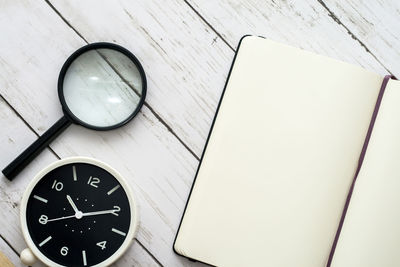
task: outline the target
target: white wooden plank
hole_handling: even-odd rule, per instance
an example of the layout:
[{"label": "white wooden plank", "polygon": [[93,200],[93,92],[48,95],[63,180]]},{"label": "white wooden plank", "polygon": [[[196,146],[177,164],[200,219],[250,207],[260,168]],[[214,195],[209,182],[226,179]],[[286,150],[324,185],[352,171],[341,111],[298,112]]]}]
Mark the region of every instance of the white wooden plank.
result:
[{"label": "white wooden plank", "polygon": [[[278,12],[277,17],[278,21],[288,19],[292,13],[295,19],[285,21],[283,29],[276,29],[268,33],[277,32],[277,39],[285,42],[337,58],[358,64],[380,73],[385,73],[383,67],[356,42],[347,35],[346,31],[331,21],[326,11],[317,4],[310,4],[310,6],[304,6],[300,4],[295,6],[291,2],[288,6],[284,6],[278,7],[283,10],[286,8],[290,11],[289,15],[284,11]],[[54,2],[54,4],[72,25],[90,41],[98,40],[101,37],[116,40],[120,43],[130,42],[131,38],[123,36],[125,31],[113,31],[113,28],[117,25],[119,29],[126,27],[121,21],[124,21],[125,16],[118,5],[97,8],[90,14],[80,11],[89,8],[91,4],[90,2],[85,6],[75,3],[66,3]],[[169,13],[175,14],[169,9],[160,13],[158,5],[154,6],[152,2],[135,4],[133,3],[122,2],[121,6],[132,8],[134,12],[129,18],[135,17],[134,21],[132,22],[135,26],[142,21],[148,22],[147,13],[158,14],[166,14],[168,20],[160,16],[159,21],[166,22],[170,22]],[[157,45],[160,41],[156,38],[166,38],[163,34],[158,33],[159,29],[153,25],[150,26],[142,25],[151,37],[151,43]],[[103,17],[110,17],[118,13],[118,19],[106,25],[103,23],[98,24]],[[135,27],[129,28],[132,32],[132,36],[138,37],[144,35],[140,31],[138,36]],[[229,21],[226,26],[236,31],[239,25],[233,24]],[[264,25],[263,15],[254,21],[255,24],[260,21],[259,25]],[[165,32],[170,32],[170,28],[164,29],[171,24],[165,23],[161,30]],[[218,14],[225,8],[216,8],[214,2],[212,8]],[[170,47],[163,42],[161,46],[164,50]],[[180,10],[181,6],[172,4],[175,10]],[[179,91],[181,99],[186,99],[188,98]],[[253,14],[251,12],[243,17],[251,18]],[[298,25],[298,28],[290,30],[294,24]],[[230,44],[235,46],[239,38]],[[249,32],[246,29],[239,36]],[[155,88],[159,87],[154,80]],[[183,139],[187,140],[186,135],[183,135]],[[162,7],[169,6],[169,2]],[[172,109],[165,109],[168,113]],[[166,118],[167,123],[172,121]],[[150,102],[153,107],[155,102]],[[198,117],[192,120],[196,122]],[[232,20],[237,21],[235,16]],[[321,19],[319,13],[323,15]],[[322,39],[318,36],[323,35]],[[255,30],[254,33],[260,33]],[[315,29],[310,30],[313,26]],[[151,18],[150,22],[154,22]],[[183,16],[176,16],[180,18]]]},{"label": "white wooden plank", "polygon": [[18,254],[15,253],[12,249],[5,241],[5,240],[0,237],[0,252],[4,254],[12,264],[16,267],[24,267],[19,258]]},{"label": "white wooden plank", "polygon": [[138,238],[163,265],[172,266],[188,265],[188,261],[173,254],[172,249],[173,240],[177,229],[194,173],[197,162],[189,153],[164,126],[159,124],[148,109],[144,108],[135,120],[123,128],[108,132],[95,132],[73,125],[57,140],[53,143],[52,148],[62,157],[80,155],[94,157],[109,163],[121,172],[123,176],[127,178],[137,196],[140,207],[141,221]]},{"label": "white wooden plank", "polygon": [[[58,158],[47,149],[38,157],[25,169],[21,173],[13,182],[8,181],[1,173],[0,178],[0,209],[4,215],[0,217],[0,235],[10,243],[16,251],[20,253],[26,246],[20,227],[19,214],[19,206],[22,195],[27,185],[36,173],[49,164]],[[21,151],[38,137],[24,124],[24,123],[6,103],[0,97],[0,116],[1,132],[0,143],[1,150],[0,159],[1,169],[8,164],[10,160],[10,155],[15,155],[17,151]],[[17,254],[16,257],[10,258],[16,266],[24,266],[19,262],[19,257]],[[41,263],[34,266],[44,266]]]},{"label": "white wooden plank", "polygon": [[[20,229],[19,214],[19,204],[23,193],[27,185],[36,173],[53,161],[57,160],[56,156],[47,149],[37,158],[11,183],[2,175],[0,175],[0,209],[3,215],[0,219],[0,235],[11,244],[17,252],[21,252],[26,246]],[[0,160],[0,166],[2,167],[9,163],[10,160],[16,152],[22,150],[37,138],[37,137],[10,108],[0,97],[0,125],[2,125],[0,133],[0,145],[1,149]],[[157,262],[153,260],[149,254],[135,241],[126,254],[121,258],[120,262],[131,263],[135,263],[135,266],[158,266]],[[4,252],[16,266],[21,266],[18,255],[6,249],[0,238],[0,250]],[[38,263],[34,266],[45,266],[42,264]],[[125,266],[118,263],[117,266]]]},{"label": "white wooden plank", "polygon": [[[379,62],[370,54],[355,40],[348,34],[346,29],[334,22],[327,10],[317,1],[269,1],[249,0],[241,1],[237,0],[227,1],[205,1],[187,0],[221,35],[232,47],[236,47],[237,43],[241,37],[246,34],[250,34],[261,35],[267,38],[312,51],[351,63],[360,65],[372,71],[382,74],[387,74],[387,72]],[[360,2],[360,5],[365,5],[365,2]]]},{"label": "white wooden plank", "polygon": [[[283,4],[278,8],[264,6],[262,10],[272,12],[273,19],[278,21],[282,28],[277,27],[270,29],[266,28],[265,18],[263,12],[251,21],[258,8],[257,5],[246,14],[247,5],[242,10],[245,14],[238,14],[228,17],[224,26],[236,34],[236,37],[231,39],[230,45],[235,46],[241,35],[251,32],[262,35],[313,51],[364,66],[369,69],[384,74],[384,68],[339,26],[334,23],[327,12],[318,4],[304,5],[291,3],[287,5]],[[173,2],[164,3],[162,13],[159,6],[150,1],[143,3],[130,3],[122,1],[117,5],[108,5],[97,8],[92,8],[93,12],[86,14],[85,10],[91,6],[90,1],[82,7],[81,3],[71,2],[65,3],[53,1],[53,3],[66,19],[86,38],[91,42],[99,39],[114,40],[129,47],[132,42],[140,45],[143,34],[150,36],[149,41],[153,46],[160,45],[162,49],[158,47],[155,51],[163,55],[162,59],[166,57],[176,59],[170,52],[177,52],[169,48],[175,46],[165,34],[172,32],[175,39],[180,38],[185,45],[188,37],[176,31],[176,20],[171,27],[172,15],[182,19],[182,15],[175,16],[183,7]],[[210,5],[205,13],[205,17],[212,12],[216,13],[214,26],[222,21],[220,14],[227,10],[224,2],[207,2],[203,0],[202,4]],[[102,17],[115,17],[116,13],[118,18],[111,23],[102,23]],[[132,34],[127,37],[124,30],[114,30],[115,28],[122,29],[128,29]],[[155,18],[149,18],[153,14],[157,14],[158,22],[155,27]],[[232,10],[236,10],[240,3],[232,3]],[[179,91],[179,98],[188,99],[185,94]],[[223,79],[217,83],[222,85],[226,74],[219,74]],[[154,88],[159,92],[157,81],[154,81]],[[192,118],[195,123],[199,120],[199,116]],[[177,110],[175,107],[171,109],[167,107],[165,111]],[[172,72],[161,69],[170,76]],[[154,77],[160,76],[160,72],[155,72]],[[197,48],[189,42],[188,47]],[[168,98],[162,93],[163,101]],[[130,14],[131,21],[125,16]],[[241,23],[250,20],[250,24]],[[254,25],[260,26],[257,31]],[[138,23],[141,27],[137,31]],[[199,34],[198,30],[191,30]],[[157,53],[152,57],[158,57]],[[150,102],[154,108],[154,102]],[[183,140],[187,140],[184,134]],[[145,65],[146,71],[149,67]],[[172,74],[177,69],[173,69]],[[170,119],[165,120],[170,123]],[[135,37],[138,41],[134,42]]]},{"label": "white wooden plank", "polygon": [[[56,85],[59,72],[63,63],[69,54],[85,43],[64,25],[43,0],[35,3],[19,1],[3,1],[1,9],[0,24],[3,36],[7,36],[7,42],[1,42],[0,62],[2,73],[0,73],[1,87],[0,93],[18,110],[21,106],[26,111],[22,115],[27,117],[37,132],[42,133],[62,115],[61,108],[59,104]],[[44,112],[50,108],[54,108],[52,113]],[[41,103],[39,107],[30,103]]]},{"label": "white wooden plank", "polygon": [[[104,160],[118,169],[127,177],[138,196],[138,200],[141,207],[141,225],[138,238],[164,265],[175,266],[190,264],[187,260],[175,255],[172,250],[172,244],[183,210],[196,167],[197,161],[158,120],[148,109],[144,109],[132,123],[118,130],[106,132],[96,132],[74,125],[64,133],[52,147],[62,157],[74,155],[83,155],[95,157]],[[58,70],[63,60],[57,60],[68,48],[80,42],[66,25],[50,8],[47,4],[41,2],[7,2],[8,11],[2,14],[10,23],[14,24],[13,31],[4,25],[0,25],[0,29],[8,38],[7,44],[2,43],[3,47],[0,53],[1,62],[0,67],[0,90],[35,130],[42,132],[61,115],[55,88]],[[33,37],[35,45],[26,42],[26,35],[36,31]],[[9,153],[6,159],[11,160],[17,153]]]},{"label": "white wooden plank", "polygon": [[[57,1],[53,3],[73,26],[77,28],[89,42],[104,41],[115,42],[124,46],[134,53],[142,63],[148,77],[148,90],[147,101],[160,117],[164,119],[172,129],[196,154],[200,155],[224,82],[233,54],[231,50],[219,39],[215,40],[216,36],[183,2],[171,0],[160,5],[155,1],[137,1],[105,2],[100,5],[95,1],[73,1],[63,2]],[[14,83],[26,87],[22,96],[6,88],[9,101],[17,107],[24,106],[31,111],[26,115],[40,133],[50,126],[51,122],[56,121],[62,111],[51,114],[44,112],[49,105],[57,105],[56,84],[59,70],[68,55],[85,43],[54,13],[48,15],[50,8],[46,3],[20,3],[8,0],[2,9],[3,14],[0,19],[2,33],[11,40],[2,46],[3,52],[0,57],[0,62],[7,64],[7,72],[0,74],[6,84]],[[43,103],[40,112],[50,120],[43,120],[34,113],[29,104],[34,101]],[[34,75],[39,82],[33,90],[27,83]],[[46,94],[39,96],[35,92],[46,87]],[[19,58],[26,58],[23,70]],[[30,38],[29,42],[12,41]],[[13,24],[12,29],[6,25]]]},{"label": "white wooden plank", "polygon": [[140,246],[136,240],[134,240],[133,243],[126,253],[126,255],[120,258],[117,262],[113,264],[113,266],[118,267],[134,266],[143,267],[147,267],[160,266],[156,261],[152,259],[148,253]]},{"label": "white wooden plank", "polygon": [[[152,1],[134,2],[122,1],[118,4],[97,5],[90,1],[65,3],[53,2],[71,24],[90,41],[106,40],[120,43],[139,56],[148,74],[149,84],[149,104],[198,155],[204,142],[233,54],[218,38],[214,41],[215,36],[205,24],[181,2],[169,1],[160,5]],[[131,183],[138,195],[143,212],[139,238],[166,265],[179,265],[188,263],[172,254],[172,242],[194,172],[196,162],[190,155],[157,120],[148,109],[144,109],[140,116],[130,125],[114,132],[98,133],[73,126],[52,147],[61,155],[91,155],[107,161],[131,178]],[[83,43],[44,3],[16,3],[8,1],[2,10],[2,33],[9,37],[7,44],[0,44],[4,52],[0,53],[1,67],[1,90],[10,102],[14,105],[33,127],[41,133],[62,114],[58,106],[55,88],[58,71],[67,55]],[[282,28],[261,32],[265,36],[276,34],[282,40],[315,51],[360,64],[374,70],[384,72],[380,65],[363,52],[354,41],[348,39],[338,26],[331,26],[327,14],[319,10],[319,6],[294,7],[291,2],[287,12],[282,5],[275,14],[275,21],[284,21]],[[238,29],[239,35],[229,42],[234,47],[242,33],[248,33],[249,24],[243,28],[235,19],[240,19],[240,13],[227,18],[229,29]],[[251,22],[265,28],[263,13]],[[324,28],[333,32],[333,37],[318,38]],[[225,6],[217,4],[211,8],[223,14]],[[313,31],[306,30],[313,23],[325,25]],[[302,14],[292,21],[285,18],[297,12]],[[288,30],[293,23],[299,26],[296,30]],[[246,16],[251,20],[254,16],[252,9]],[[319,12],[325,15],[319,22]],[[26,42],[29,37],[35,44]],[[7,27],[11,23],[14,28]],[[346,49],[345,54],[339,53]]]},{"label": "white wooden plank", "polygon": [[400,77],[400,25],[399,21],[400,13],[400,2],[396,0],[387,0],[369,1],[367,5],[365,1],[346,0],[348,1],[327,0],[322,2],[332,13],[374,54],[381,63],[389,69],[395,76]]},{"label": "white wooden plank", "polygon": [[[135,53],[141,61],[147,74],[149,85],[147,101],[157,113],[199,157],[224,83],[219,74],[226,75],[233,54],[221,40],[214,41],[216,35],[181,1],[165,1],[161,4],[156,1],[133,1],[125,0],[118,3],[106,2],[99,6],[93,0],[83,2],[77,1],[70,1],[66,2],[52,1],[55,6],[75,29],[76,29],[90,42],[101,40],[116,42],[126,47]],[[116,19],[108,21],[103,20],[111,17]],[[88,15],[86,9],[92,9]]]}]

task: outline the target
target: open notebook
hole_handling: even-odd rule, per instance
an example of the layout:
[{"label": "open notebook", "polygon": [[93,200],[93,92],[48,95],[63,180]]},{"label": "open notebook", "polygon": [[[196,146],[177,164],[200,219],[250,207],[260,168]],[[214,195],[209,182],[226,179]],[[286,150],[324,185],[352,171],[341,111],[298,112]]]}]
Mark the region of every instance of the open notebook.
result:
[{"label": "open notebook", "polygon": [[328,265],[335,267],[345,267],[400,266],[400,82],[371,72],[359,67],[254,36],[247,36],[241,40],[207,143],[173,248],[178,254],[213,265],[224,266],[322,267]]}]

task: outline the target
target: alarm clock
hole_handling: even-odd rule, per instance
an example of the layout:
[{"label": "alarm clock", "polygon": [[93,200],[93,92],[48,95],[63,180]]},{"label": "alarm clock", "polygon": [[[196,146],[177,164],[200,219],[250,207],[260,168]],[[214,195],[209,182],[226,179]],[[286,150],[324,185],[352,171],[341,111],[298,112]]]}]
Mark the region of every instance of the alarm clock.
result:
[{"label": "alarm clock", "polygon": [[94,159],[82,157],[74,157],[60,160],[50,165],[38,173],[28,186],[22,198],[20,216],[22,232],[28,247],[21,254],[21,261],[27,265],[32,265],[37,259],[49,266],[94,266],[99,267],[108,266],[118,259],[127,249],[135,236],[138,226],[138,212],[133,194],[124,178],[115,169],[104,163]]}]

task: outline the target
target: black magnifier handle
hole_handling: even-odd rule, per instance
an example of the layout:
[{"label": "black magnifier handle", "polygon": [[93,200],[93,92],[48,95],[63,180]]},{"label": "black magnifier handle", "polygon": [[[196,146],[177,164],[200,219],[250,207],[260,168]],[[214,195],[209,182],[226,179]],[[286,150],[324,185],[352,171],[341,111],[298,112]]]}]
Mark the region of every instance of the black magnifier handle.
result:
[{"label": "black magnifier handle", "polygon": [[7,166],[1,171],[9,180],[13,180],[13,179],[19,172],[23,170],[25,166],[29,164],[35,157],[37,155],[55,138],[65,129],[71,124],[71,120],[64,115],[61,119],[60,119],[50,128],[33,143],[14,160]]}]

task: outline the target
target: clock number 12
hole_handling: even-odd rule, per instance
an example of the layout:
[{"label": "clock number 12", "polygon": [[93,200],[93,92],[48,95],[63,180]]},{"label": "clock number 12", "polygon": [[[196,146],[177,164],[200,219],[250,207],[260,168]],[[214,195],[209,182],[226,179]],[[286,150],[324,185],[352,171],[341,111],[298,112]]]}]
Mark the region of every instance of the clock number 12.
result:
[{"label": "clock number 12", "polygon": [[87,183],[88,184],[96,188],[98,188],[98,186],[99,185],[96,185],[100,183],[100,179],[99,178],[90,176]]}]

